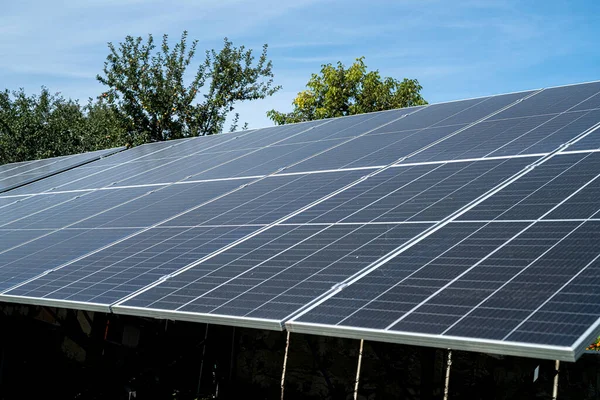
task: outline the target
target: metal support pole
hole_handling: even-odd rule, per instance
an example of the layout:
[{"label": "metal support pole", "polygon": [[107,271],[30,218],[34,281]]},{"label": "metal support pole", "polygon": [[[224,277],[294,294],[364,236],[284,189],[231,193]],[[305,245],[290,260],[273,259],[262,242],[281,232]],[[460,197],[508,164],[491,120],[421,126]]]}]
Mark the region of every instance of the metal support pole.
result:
[{"label": "metal support pole", "polygon": [[[4,366],[5,352],[4,345],[2,344],[0,344],[0,389],[2,388],[3,382],[3,374]],[[1,390],[0,392],[1,394]]]},{"label": "metal support pole", "polygon": [[236,344],[235,340],[236,336],[235,337],[236,331],[235,327],[232,327],[232,337],[231,346],[230,363],[228,379],[228,383],[229,381],[231,383],[233,376],[234,367],[235,359],[235,344]]},{"label": "metal support pole", "polygon": [[452,361],[452,350],[448,349],[447,363],[445,380],[444,391],[444,395],[443,400],[448,400],[449,398],[449,390],[450,376]]},{"label": "metal support pole", "polygon": [[364,340],[362,339],[361,338],[360,343],[358,359],[357,370],[355,383],[354,392],[354,400],[357,400],[358,396],[358,392],[360,377],[362,359],[363,351]]},{"label": "metal support pole", "polygon": [[555,364],[555,372],[553,389],[552,400],[557,400],[558,396],[559,375],[559,373],[560,361],[556,359]]},{"label": "metal support pole", "polygon": [[282,373],[281,384],[281,400],[284,400],[284,387],[287,364],[288,353],[290,341],[290,331],[287,332],[286,344],[285,353],[284,357]]},{"label": "metal support pole", "polygon": [[206,324],[205,334],[203,344],[202,357],[199,374],[197,390],[197,396],[201,395],[200,394],[202,377],[203,372],[203,368],[206,350],[206,345],[208,333],[208,330],[209,324]]}]

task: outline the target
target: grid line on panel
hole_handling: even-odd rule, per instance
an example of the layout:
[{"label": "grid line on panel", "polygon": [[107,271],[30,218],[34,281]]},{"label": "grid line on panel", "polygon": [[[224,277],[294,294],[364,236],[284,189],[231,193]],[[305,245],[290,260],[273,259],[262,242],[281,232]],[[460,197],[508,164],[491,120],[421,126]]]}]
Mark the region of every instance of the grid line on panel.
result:
[{"label": "grid line on panel", "polygon": [[[370,268],[367,267],[360,272],[340,283],[340,287],[327,293],[316,299],[304,310],[298,313],[290,315],[290,319],[293,320],[302,316],[334,296],[338,293],[345,287],[355,283],[395,257],[424,239],[456,219],[485,200],[517,180],[531,171],[536,167],[546,162],[553,157],[558,154],[571,143],[578,140],[590,134],[594,130],[588,130],[583,132],[568,142],[563,144],[545,156],[526,167],[519,172],[448,216],[401,246],[383,257]],[[553,210],[576,193],[574,193],[562,201],[551,210]],[[519,234],[535,224],[536,220]],[[582,186],[577,192],[583,189]],[[396,321],[390,327],[397,323]]]},{"label": "grid line on panel", "polygon": [[[271,302],[291,291],[301,285],[309,281],[320,273],[322,271],[317,271],[288,288],[268,301]],[[355,250],[358,250],[368,245],[394,229],[393,227],[381,233],[370,240],[364,243]],[[368,224],[362,224],[362,225],[349,232],[326,246],[324,248],[331,246],[352,234]],[[309,307],[312,302],[309,302],[301,308],[283,318],[284,322],[292,316],[300,311],[305,307]],[[336,290],[343,287],[344,283],[338,283],[331,288]],[[257,310],[265,304],[256,307],[250,311],[245,315],[249,315]],[[323,250],[323,247],[305,258],[306,259]],[[334,264],[340,260],[337,260],[330,264]],[[242,292],[238,297],[244,294]],[[331,225],[335,227],[335,224]],[[291,268],[291,266],[285,269]],[[267,282],[270,278],[264,282]],[[235,300],[233,299],[229,301]]]},{"label": "grid line on panel", "polygon": [[[516,153],[521,154],[528,151],[549,151],[557,145],[571,139],[562,137],[588,129],[590,123],[595,123],[596,113],[578,110],[578,107],[593,98],[600,98],[599,93],[595,92],[591,94],[585,93],[585,98],[579,102],[580,97],[576,98],[577,103],[564,110],[556,109],[551,113],[546,114],[533,111],[524,115],[511,116],[499,115],[507,118],[493,118],[453,139],[447,145],[438,147],[425,152],[416,158],[420,161],[441,158],[463,158],[470,152],[486,157],[499,153]],[[515,120],[514,124],[506,124],[506,121]],[[529,104],[529,105],[537,103],[535,97]],[[500,140],[504,132],[509,136]],[[575,126],[570,130],[566,127]],[[483,141],[477,140],[483,136]]]},{"label": "grid line on panel", "polygon": [[[413,129],[407,129],[395,130],[391,132],[376,133],[370,136],[387,136],[393,133],[400,133],[405,132],[410,134],[405,137],[383,146],[366,154],[362,154],[362,156],[345,165],[352,165],[363,159],[368,160],[368,157],[378,154],[382,151],[403,141],[410,138],[417,137],[419,133],[425,132],[430,129],[438,129],[442,127],[458,128],[453,129],[445,136],[435,140],[431,143],[427,142],[424,146],[418,147],[408,154],[398,157],[394,163],[399,163],[423,151],[428,148],[460,133],[465,129],[472,127],[517,104],[521,101],[532,96],[539,92],[523,92],[523,96],[500,108],[499,110],[494,107],[491,112],[476,120],[465,124],[449,124],[443,125],[442,121],[450,120],[456,116],[475,108],[489,101],[495,97],[501,97],[502,95],[477,98],[478,102],[474,104],[469,105],[465,108],[458,110],[439,121],[427,124],[424,126]],[[383,127],[390,124],[386,124],[374,130],[377,132]],[[363,135],[351,139],[353,140],[360,139]],[[446,103],[438,103],[441,105]],[[458,127],[463,126],[463,128]]]},{"label": "grid line on panel", "polygon": [[[37,237],[25,242],[19,244],[0,252],[0,254],[3,254],[14,249],[25,245],[39,239],[52,234],[59,231],[70,227],[114,209],[129,203],[137,200],[151,193],[150,191],[146,193],[123,202],[81,219],[75,221],[62,227],[58,228],[52,229],[44,235]],[[1,227],[8,225],[15,222],[29,217],[38,213],[57,207],[61,205],[66,204],[79,198],[85,195],[80,195],[64,201],[57,204],[19,218],[18,218],[0,226]]]},{"label": "grid line on panel", "polygon": [[[566,149],[580,141],[590,134],[600,129],[600,122],[598,122],[598,123],[591,127],[583,133],[587,133],[584,135],[579,135],[573,140],[566,144],[561,151],[567,153]],[[600,151],[600,149],[593,149],[589,150],[581,150],[573,151],[570,153],[589,152],[595,152]]]},{"label": "grid line on panel", "polygon": [[[340,286],[345,284],[345,281],[338,284],[340,285],[332,289],[333,290],[337,290]],[[373,262],[375,263],[370,263],[366,268],[372,267],[373,265],[374,264],[378,262],[378,261]],[[119,305],[129,299],[124,299],[126,300],[122,300],[120,303],[116,304]],[[183,270],[178,273],[182,273],[186,271]],[[364,270],[362,270],[357,273],[359,274]],[[184,269],[186,270],[190,269],[188,268]],[[353,276],[349,278],[349,279],[353,277],[354,275]],[[331,225],[332,224],[328,225],[331,226]],[[142,292],[138,293],[139,294]]]},{"label": "grid line on panel", "polygon": [[[577,193],[578,192],[582,190],[600,177],[600,175],[598,175],[588,181],[583,187],[579,188],[577,192],[573,193],[568,197],[570,198],[565,199],[554,207],[558,207],[563,203],[567,201],[572,197],[576,195]],[[574,229],[573,229],[561,239],[560,239],[559,243],[567,237],[578,228],[583,225],[583,223],[594,219],[593,216],[591,217],[586,219],[582,219],[578,222],[582,222],[579,225],[579,226]],[[584,271],[579,271],[575,277],[572,277],[568,282],[555,292],[552,296],[553,297],[559,293],[568,283],[573,281],[576,277],[577,276],[581,274]],[[541,223],[548,222],[550,221],[542,220],[543,216],[538,220],[532,221],[533,223],[522,231],[518,233],[515,237],[519,235],[524,231],[526,230],[535,223]],[[587,337],[591,338],[596,331],[597,329],[597,325],[596,328],[590,328],[586,334],[585,333],[586,337]],[[387,329],[388,329],[395,325],[400,319],[395,321],[386,328]],[[600,255],[595,257],[593,261],[589,263],[588,263],[586,267],[590,265],[596,260],[600,257]],[[584,341],[580,340],[578,345],[574,347],[576,351],[582,349],[577,349],[576,347],[582,345],[580,344]],[[540,305],[535,311],[531,313],[532,317],[541,307]],[[548,300],[542,304],[542,306],[551,300],[550,298],[549,300]],[[546,252],[537,258],[538,259],[542,257],[543,255],[547,253],[547,250]],[[422,302],[421,301],[421,305],[427,302],[427,300],[426,300]],[[552,247],[553,248],[559,244],[555,243]],[[518,326],[512,331],[514,332],[517,328],[518,330]],[[448,339],[448,336],[445,336],[444,339]],[[506,335],[505,339],[509,336],[511,335],[509,334],[510,335]],[[528,265],[532,265],[535,260],[533,262]],[[552,210],[551,209],[548,213],[552,212]],[[596,215],[599,213],[597,212],[594,214]],[[527,321],[523,321],[524,324]],[[301,321],[300,324],[304,324]],[[449,330],[447,330],[443,332],[447,332]],[[490,223],[494,221],[489,221]],[[489,257],[489,255],[485,257]],[[457,279],[461,277],[459,275],[459,277]],[[408,312],[412,312],[412,310]],[[434,296],[435,294],[431,295]],[[340,321],[338,324],[341,323]],[[523,324],[518,325],[520,326]],[[598,325],[598,323],[595,324]],[[510,345],[511,344],[507,345],[510,346]],[[362,329],[357,329],[360,330]],[[463,340],[464,342],[464,337]]]},{"label": "grid line on panel", "polygon": [[[66,160],[72,156],[70,156],[50,158],[51,159],[42,159],[27,161],[20,163],[14,163],[13,166],[6,169],[6,166],[10,166],[12,164],[7,164],[0,166],[3,167],[0,171],[0,183],[5,180],[23,175],[34,173],[37,169],[50,167],[58,162],[62,160]],[[45,164],[44,161],[51,161]],[[14,171],[19,169],[20,167],[21,171]],[[9,174],[12,170],[13,172]]]},{"label": "grid line on panel", "polygon": [[[308,209],[346,190],[367,179],[368,177],[364,176],[357,180],[313,202],[292,212],[277,220],[238,240],[222,248],[217,251],[206,256],[170,274],[169,277],[173,277],[179,275],[209,259],[214,257],[240,244],[279,224]],[[112,304],[111,307],[117,306],[138,295],[145,292],[150,289],[161,283],[162,282],[155,282],[127,296]]]},{"label": "grid line on panel", "polygon": [[[523,203],[527,203],[528,199],[535,197],[536,194],[548,186],[551,186],[555,181],[559,181],[562,176],[568,174],[570,170],[574,169],[580,164],[584,162],[592,153],[588,153],[588,155],[580,159],[573,163],[568,167],[564,169],[559,173],[554,176],[550,179],[544,181],[544,183],[537,188],[526,195],[516,202],[510,205],[511,206],[502,211],[498,210],[498,214],[493,218],[499,220],[502,216],[508,214],[519,206]],[[577,193],[586,187],[593,182],[597,178],[595,178],[587,182],[582,186],[577,189]],[[534,221],[539,221],[542,217],[531,219]],[[542,215],[544,216],[551,215],[547,212]],[[557,154],[559,157],[562,153],[558,152]],[[558,207],[552,207],[552,210],[556,209]],[[567,197],[571,198],[572,196]]]},{"label": "grid line on panel", "polygon": [[450,252],[455,248],[459,246],[464,242],[468,240],[486,227],[486,225],[482,225],[474,231],[469,234],[437,256],[421,266],[389,288],[379,294],[370,300],[364,305],[358,308],[347,316],[336,323],[336,325],[339,325],[359,312],[366,308],[371,304],[391,291],[397,286],[420,272],[424,269],[429,265],[433,263],[441,257]]},{"label": "grid line on panel", "polygon": [[[128,160],[117,164],[111,165],[107,168],[93,173],[62,184],[39,193],[31,193],[34,194],[40,194],[52,192],[53,193],[57,188],[74,183],[80,180],[87,178],[91,176],[97,175],[126,164],[132,163],[140,159],[147,157],[165,150],[172,147],[181,145],[188,140],[183,140],[176,143],[171,145],[171,146],[160,148],[152,152],[135,158],[131,160]],[[140,146],[147,146],[150,144],[145,144]],[[32,195],[30,194],[24,194],[27,195]]]},{"label": "grid line on panel", "polygon": [[[572,282],[584,272],[593,264],[600,258],[600,253],[597,255],[575,274],[568,280],[557,290],[551,295],[526,317],[515,327],[507,334],[505,336],[502,340],[506,340],[521,327],[556,296]],[[590,337],[590,342],[597,336],[593,334],[593,337]]]},{"label": "grid line on panel", "polygon": [[[82,193],[138,188],[159,188],[171,185],[181,185],[238,180],[260,179],[271,175],[264,174],[260,175],[253,175],[225,178],[217,178],[159,183],[154,183],[131,185],[102,187],[102,188],[79,189],[31,194],[8,195],[0,196],[0,199],[22,199],[40,196],[45,196],[57,194]],[[455,163],[482,161],[501,160],[534,157],[544,157],[550,153],[534,153],[530,154],[511,155],[458,159],[416,162],[412,163],[402,163],[394,162],[391,166],[392,168]],[[386,168],[389,165],[377,165],[373,166],[352,167],[324,170],[318,170],[295,172],[277,172],[276,175],[281,177],[288,176],[306,175],[315,174],[325,174],[333,172],[363,171],[374,171],[382,168]],[[564,154],[586,153],[599,152],[600,150],[578,150],[564,152]],[[10,204],[0,206],[0,209],[9,206]]]},{"label": "grid line on panel", "polygon": [[[321,191],[317,191],[315,192],[317,196],[322,196],[321,192],[328,193],[331,189],[329,185],[322,184],[318,186],[322,189]],[[79,265],[75,265],[76,268],[67,268],[65,273],[61,274],[59,274],[59,278],[54,279],[53,277],[51,280],[56,281],[64,278],[65,274],[68,274],[76,269],[82,269],[78,267],[80,266]],[[342,181],[342,183],[344,183],[350,180],[351,181],[355,180],[358,175],[359,174],[349,174],[351,175],[346,174],[341,177],[345,176],[345,177]],[[272,190],[274,190],[273,187],[280,187],[277,185],[269,184],[266,186]],[[192,260],[188,260],[185,264],[181,265],[183,266],[187,265]],[[337,173],[332,176],[336,179],[335,177],[338,177]],[[243,237],[243,235],[239,235],[241,236],[236,237],[236,239]],[[126,240],[132,237],[133,236],[128,236],[130,237],[123,239]],[[9,290],[14,290],[17,288],[15,287],[14,287]],[[312,190],[307,193],[311,193],[315,191],[314,190]],[[274,183],[277,183],[277,180],[275,180]],[[178,267],[173,270],[176,271]],[[123,295],[127,294],[129,293],[123,293]],[[295,210],[297,207],[292,208]],[[68,278],[67,280],[70,279],[72,278]],[[19,291],[22,292],[23,292],[23,290]],[[210,251],[214,251],[216,250],[212,250]],[[262,225],[258,225],[261,226],[262,228]],[[339,186],[340,185],[336,186],[339,187]],[[259,192],[262,193],[262,191]],[[186,211],[189,212],[189,211],[190,210]],[[197,257],[200,258],[200,256]],[[154,281],[154,279],[151,280]],[[311,179],[314,180],[316,179]],[[315,197],[314,195],[313,198]],[[170,272],[172,271],[167,271]],[[145,282],[144,285],[146,284]],[[122,292],[124,291],[119,291]]]},{"label": "grid line on panel", "polygon": [[[202,298],[232,282],[268,262],[279,257],[285,253],[321,234],[337,224],[327,224],[324,228],[314,232],[311,235],[263,260],[247,270],[220,284],[199,296],[192,299],[178,307],[175,311],[178,311]],[[235,300],[249,292],[270,281],[280,275],[285,273],[295,266],[312,257],[318,253],[330,247],[335,245],[352,234],[369,225],[367,222],[360,224],[354,224],[356,227],[337,238],[323,247],[319,247],[312,252],[279,271],[273,275],[259,283],[238,294],[234,297],[211,311],[211,313]],[[323,269],[313,273],[277,295],[268,302],[271,302],[321,273]],[[261,245],[258,249],[263,248],[289,234],[296,229],[311,225],[295,225],[295,229],[278,236]],[[393,230],[396,226],[392,226],[358,247],[356,250],[364,247]],[[209,275],[214,273],[215,271],[211,271],[169,294],[169,296],[177,293],[178,291],[185,290],[187,286],[192,285]],[[218,268],[216,271],[246,256],[248,254],[244,254],[232,261]],[[258,306],[246,313],[245,316],[249,315],[254,311],[265,305],[266,303]],[[159,302],[167,296],[162,296],[147,307],[151,307],[154,303]],[[339,259],[328,264],[328,267],[339,261]]]}]

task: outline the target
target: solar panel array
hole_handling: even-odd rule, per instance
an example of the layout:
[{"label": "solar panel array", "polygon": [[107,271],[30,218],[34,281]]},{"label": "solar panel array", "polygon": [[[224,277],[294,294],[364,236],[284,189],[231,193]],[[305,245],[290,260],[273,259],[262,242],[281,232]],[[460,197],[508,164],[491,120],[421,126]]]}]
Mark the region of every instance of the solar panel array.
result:
[{"label": "solar panel array", "polygon": [[123,150],[125,148],[113,148],[110,149],[52,158],[29,161],[0,165],[0,194],[10,190],[64,171],[89,163]]},{"label": "solar panel array", "polygon": [[600,205],[597,201],[600,188],[600,83],[590,83],[445,103],[198,138],[142,145],[13,189],[0,195],[0,300],[136,315],[311,333],[574,361],[600,329],[600,295],[595,288],[600,278]]}]

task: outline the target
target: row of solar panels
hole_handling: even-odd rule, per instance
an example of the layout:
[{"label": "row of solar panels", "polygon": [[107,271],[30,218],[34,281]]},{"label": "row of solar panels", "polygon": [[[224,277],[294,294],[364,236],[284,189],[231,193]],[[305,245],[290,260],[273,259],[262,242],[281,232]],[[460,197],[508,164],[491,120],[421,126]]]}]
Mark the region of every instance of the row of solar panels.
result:
[{"label": "row of solar panels", "polygon": [[1,165],[0,166],[0,193],[6,192],[10,190],[48,177],[92,162],[116,153],[123,150],[125,148],[115,148],[91,152],[60,157],[21,162]]},{"label": "row of solar panels", "polygon": [[600,230],[596,228],[600,134],[600,83],[591,83],[417,107],[245,132],[146,145],[118,153],[14,189],[0,196],[0,300],[187,320],[296,331],[569,360],[575,360],[599,328],[600,302],[593,283],[600,278],[595,259],[600,255]]}]

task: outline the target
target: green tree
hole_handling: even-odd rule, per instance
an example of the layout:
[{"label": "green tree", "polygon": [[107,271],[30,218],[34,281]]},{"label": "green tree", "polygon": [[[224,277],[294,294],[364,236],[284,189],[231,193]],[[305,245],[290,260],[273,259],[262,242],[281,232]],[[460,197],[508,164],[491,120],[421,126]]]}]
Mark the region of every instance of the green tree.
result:
[{"label": "green tree", "polygon": [[[128,36],[118,47],[109,42],[110,53],[104,65],[103,74],[97,76],[98,81],[107,86],[108,90],[100,96],[121,115],[131,144],[220,133],[229,113],[234,110],[234,105],[240,101],[262,99],[275,93],[281,87],[273,85],[272,62],[267,59],[267,44],[263,46],[262,52],[256,63],[252,50],[246,50],[244,46],[235,47],[226,37],[221,51],[207,51],[204,62],[200,64],[191,82],[185,84],[186,72],[196,53],[197,41],[193,41],[188,48],[187,32],[183,31],[180,41],[172,49],[169,45],[168,36],[164,34],[161,46],[157,49],[151,34],[145,42],[141,37]],[[239,116],[235,114],[232,130],[236,129]],[[206,85],[207,89],[201,94],[201,89]]]},{"label": "green tree", "polygon": [[102,102],[91,102],[82,108],[77,101],[66,99],[58,93],[52,94],[48,89],[43,87],[39,95],[27,95],[23,89],[16,91],[3,90],[0,94],[0,164],[72,154],[118,146],[125,144],[126,140],[121,121],[112,109]]},{"label": "green tree", "polygon": [[416,79],[403,79],[402,81],[389,77],[382,78],[377,70],[368,72],[364,61],[364,57],[360,57],[348,69],[339,61],[336,66],[329,64],[323,65],[319,74],[313,74],[307,84],[307,89],[299,93],[293,101],[293,112],[285,113],[274,110],[267,111],[267,116],[279,125],[298,122],[351,115],[419,105],[428,104],[421,95],[422,87]]}]

